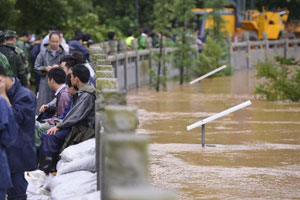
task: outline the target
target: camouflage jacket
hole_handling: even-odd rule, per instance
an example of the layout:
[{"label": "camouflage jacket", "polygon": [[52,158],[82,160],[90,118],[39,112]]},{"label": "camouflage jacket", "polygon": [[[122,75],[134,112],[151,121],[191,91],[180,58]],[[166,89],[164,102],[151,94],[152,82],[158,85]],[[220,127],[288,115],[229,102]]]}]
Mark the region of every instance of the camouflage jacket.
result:
[{"label": "camouflage jacket", "polygon": [[19,47],[15,45],[11,44],[7,44],[7,46],[8,46],[15,49],[15,51],[21,58],[25,66],[26,72],[27,74],[29,71],[29,65],[28,58],[25,52]]},{"label": "camouflage jacket", "polygon": [[13,72],[7,59],[6,56],[1,53],[0,54],[0,64],[2,64],[8,76],[13,76]]},{"label": "camouflage jacket", "polygon": [[19,47],[18,49],[13,45],[0,45],[0,52],[5,55],[11,67],[14,76],[20,79],[22,85],[25,86],[27,85],[26,68],[26,66],[23,59],[19,53]]}]

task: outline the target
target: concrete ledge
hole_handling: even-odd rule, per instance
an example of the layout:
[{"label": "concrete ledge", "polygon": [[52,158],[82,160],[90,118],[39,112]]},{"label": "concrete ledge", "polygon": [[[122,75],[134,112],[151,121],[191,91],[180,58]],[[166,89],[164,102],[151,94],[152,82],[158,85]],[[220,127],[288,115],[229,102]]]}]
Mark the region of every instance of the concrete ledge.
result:
[{"label": "concrete ledge", "polygon": [[106,106],[105,109],[104,124],[103,122],[104,128],[104,132],[107,133],[120,133],[118,132],[125,133],[134,133],[138,125],[137,108],[133,106]]},{"label": "concrete ledge", "polygon": [[114,78],[114,74],[113,71],[96,71],[96,77],[99,78]]},{"label": "concrete ledge", "polygon": [[98,90],[109,89],[118,89],[118,84],[117,79],[113,78],[97,78],[96,81],[96,87]]}]

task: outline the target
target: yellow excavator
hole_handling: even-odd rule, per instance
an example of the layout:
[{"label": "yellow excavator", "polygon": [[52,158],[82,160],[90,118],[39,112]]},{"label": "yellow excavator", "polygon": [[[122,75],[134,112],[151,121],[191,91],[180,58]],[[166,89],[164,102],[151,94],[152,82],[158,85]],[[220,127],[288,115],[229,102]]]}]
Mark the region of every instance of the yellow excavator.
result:
[{"label": "yellow excavator", "polygon": [[[288,10],[282,10],[277,12],[267,11],[263,10],[261,13],[257,10],[246,10],[244,13],[243,20],[238,21],[236,15],[236,11],[232,8],[226,8],[220,11],[221,16],[224,21],[223,31],[225,31],[233,36],[233,40],[237,40],[239,41],[243,40],[245,33],[249,33],[249,40],[262,40],[265,32],[268,39],[278,39],[284,37],[294,38],[295,36],[291,33],[286,30],[285,25],[287,21],[289,12]],[[196,16],[197,20],[196,20],[200,35],[204,35],[207,30],[213,27],[214,22],[210,14],[213,10],[209,8],[208,9],[196,8],[191,10]]]}]

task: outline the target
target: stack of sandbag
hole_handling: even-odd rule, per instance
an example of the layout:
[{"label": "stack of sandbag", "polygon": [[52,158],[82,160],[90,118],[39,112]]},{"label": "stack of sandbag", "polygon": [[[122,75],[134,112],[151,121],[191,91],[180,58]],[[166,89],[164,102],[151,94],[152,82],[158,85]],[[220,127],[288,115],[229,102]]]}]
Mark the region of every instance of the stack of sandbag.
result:
[{"label": "stack of sandbag", "polygon": [[46,190],[43,186],[46,178],[46,176],[44,172],[39,170],[34,170],[36,171],[25,172],[25,179],[26,179],[28,183],[27,194],[27,199],[30,200],[50,200],[50,192]]},{"label": "stack of sandbag", "polygon": [[61,158],[57,165],[57,175],[49,179],[49,181],[45,185],[51,192],[51,200],[57,200],[75,199],[79,200],[82,199],[89,200],[96,199],[100,199],[100,193],[96,191],[97,189],[97,176],[95,170],[95,139],[90,139],[79,144],[71,146],[65,149],[61,154]]}]

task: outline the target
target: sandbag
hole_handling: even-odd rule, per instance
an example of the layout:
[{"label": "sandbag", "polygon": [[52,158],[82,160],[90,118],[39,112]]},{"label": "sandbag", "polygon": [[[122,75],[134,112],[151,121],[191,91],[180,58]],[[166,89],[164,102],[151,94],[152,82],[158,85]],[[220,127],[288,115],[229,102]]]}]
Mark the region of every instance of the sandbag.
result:
[{"label": "sandbag", "polygon": [[65,162],[69,162],[74,160],[76,159],[80,159],[88,155],[95,155],[95,138],[91,138],[93,139],[90,139],[78,144],[70,146],[63,151],[60,155],[61,156],[61,160]]},{"label": "sandbag", "polygon": [[64,200],[72,197],[91,193],[96,191],[97,189],[96,184],[97,186],[97,175],[98,174],[85,171],[76,171],[78,172],[69,173],[57,176],[53,178],[50,185],[51,195],[51,199],[54,200]]},{"label": "sandbag", "polygon": [[25,179],[26,179],[28,183],[27,192],[26,190],[27,195],[27,199],[34,200],[50,200],[50,192],[46,190],[43,186],[44,182],[46,178],[45,173],[39,170],[34,170],[36,171],[26,172],[25,173]]},{"label": "sandbag", "polygon": [[95,155],[89,155],[81,159],[77,159],[70,162],[66,162],[60,161],[59,162],[57,165],[57,175],[59,175],[73,172],[78,171],[86,171],[95,172]]}]

